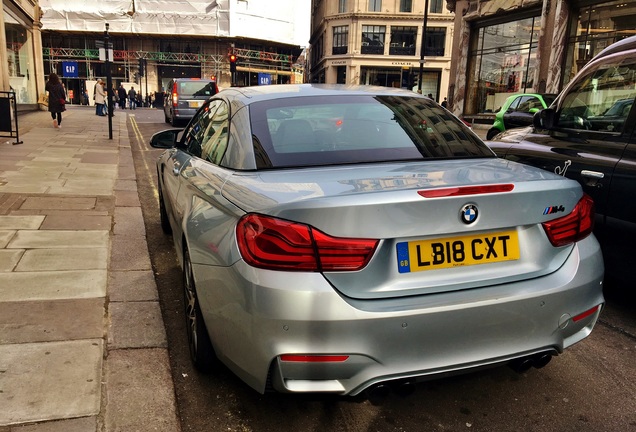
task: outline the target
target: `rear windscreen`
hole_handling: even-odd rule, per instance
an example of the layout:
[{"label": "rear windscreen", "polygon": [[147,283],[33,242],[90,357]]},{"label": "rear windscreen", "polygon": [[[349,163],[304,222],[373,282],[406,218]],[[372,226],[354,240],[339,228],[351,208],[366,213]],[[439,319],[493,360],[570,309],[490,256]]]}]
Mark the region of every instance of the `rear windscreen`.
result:
[{"label": "rear windscreen", "polygon": [[445,159],[472,157],[493,157],[491,150],[454,116],[431,100],[419,97],[358,95],[354,96],[323,96],[286,98],[254,103],[250,107],[254,148],[258,168],[271,168],[393,161],[419,160],[436,158]]},{"label": "rear windscreen", "polygon": [[195,96],[208,97],[212,96],[216,94],[216,87],[214,82],[202,81],[190,81],[186,82],[178,82],[178,93],[181,95],[188,95]]}]

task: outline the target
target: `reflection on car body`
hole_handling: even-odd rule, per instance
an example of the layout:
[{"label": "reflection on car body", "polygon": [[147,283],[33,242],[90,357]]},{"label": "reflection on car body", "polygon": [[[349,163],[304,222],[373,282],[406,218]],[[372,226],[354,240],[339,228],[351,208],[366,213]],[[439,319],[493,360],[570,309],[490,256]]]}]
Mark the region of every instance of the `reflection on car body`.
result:
[{"label": "reflection on car body", "polygon": [[172,138],[175,146],[162,154],[157,163],[162,228],[173,237],[183,272],[189,346],[194,364],[201,370],[212,369],[216,357],[257,391],[322,392],[354,395],[398,380],[403,384],[430,377],[508,363],[522,369],[533,364],[539,367],[590,333],[603,305],[602,287],[603,269],[599,245],[591,233],[594,207],[577,182],[532,167],[501,160],[454,116],[431,100],[411,92],[387,88],[316,85],[287,85],[225,89],[205,103],[177,140],[175,130],[157,133],[150,141],[156,148]]},{"label": "reflection on car body", "polygon": [[507,159],[533,165],[577,180],[594,200],[597,212],[595,232],[602,246],[607,274],[610,278],[631,282],[636,259],[632,251],[636,240],[636,110],[633,105],[636,94],[636,37],[630,37],[607,48],[581,70],[570,82],[550,108],[535,114],[535,126],[503,133],[488,145],[500,156]]},{"label": "reflection on car body", "polygon": [[495,116],[495,120],[492,126],[487,132],[486,137],[489,140],[493,139],[497,134],[510,129],[528,126],[532,124],[533,115],[540,110],[548,107],[554,100],[557,95],[551,94],[524,93],[522,94],[516,94],[509,96]]}]

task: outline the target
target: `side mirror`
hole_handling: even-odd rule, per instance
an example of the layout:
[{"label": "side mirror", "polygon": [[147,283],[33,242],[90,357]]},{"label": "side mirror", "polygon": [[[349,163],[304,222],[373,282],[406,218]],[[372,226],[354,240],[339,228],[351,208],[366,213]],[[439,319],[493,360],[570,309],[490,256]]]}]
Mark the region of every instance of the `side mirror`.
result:
[{"label": "side mirror", "polygon": [[554,128],[556,121],[556,112],[553,108],[548,108],[540,111],[534,114],[533,119],[533,124],[536,128],[541,129],[550,129]]},{"label": "side mirror", "polygon": [[177,145],[177,138],[179,134],[183,129],[170,129],[162,131],[153,134],[150,140],[150,145],[154,148],[166,149],[174,147]]}]

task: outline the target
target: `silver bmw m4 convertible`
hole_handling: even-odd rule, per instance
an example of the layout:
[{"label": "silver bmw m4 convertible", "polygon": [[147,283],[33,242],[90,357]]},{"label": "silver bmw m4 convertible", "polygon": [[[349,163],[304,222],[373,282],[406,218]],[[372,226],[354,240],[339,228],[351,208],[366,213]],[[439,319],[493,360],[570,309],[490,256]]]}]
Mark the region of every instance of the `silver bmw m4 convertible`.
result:
[{"label": "silver bmw m4 convertible", "polygon": [[280,85],[225,89],[206,101],[186,128],[159,132],[151,138],[151,146],[165,149],[157,164],[162,229],[172,234],[182,269],[188,337],[192,360],[199,370],[211,370],[219,360],[258,392],[326,392],[350,396],[394,382],[405,383],[507,363],[519,369],[544,366],[553,357],[590,334],[605,302],[602,294],[603,260],[593,233],[594,204],[576,182],[543,170],[499,159],[457,118],[433,101],[412,92],[389,88],[318,85]]}]

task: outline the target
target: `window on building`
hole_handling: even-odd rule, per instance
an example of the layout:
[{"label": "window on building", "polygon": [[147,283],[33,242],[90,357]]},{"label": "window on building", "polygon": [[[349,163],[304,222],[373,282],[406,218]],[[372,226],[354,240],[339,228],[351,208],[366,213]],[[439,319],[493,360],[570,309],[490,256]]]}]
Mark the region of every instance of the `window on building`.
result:
[{"label": "window on building", "polygon": [[338,12],[340,13],[344,13],[347,12],[347,0],[339,0]]},{"label": "window on building", "polygon": [[389,52],[390,55],[415,55],[417,33],[418,27],[396,26],[391,26],[391,36]]},{"label": "window on building", "polygon": [[382,8],[382,1],[380,0],[369,0],[369,4],[368,11],[380,12]]},{"label": "window on building", "polygon": [[348,42],[348,26],[337,26],[333,28],[333,40],[332,55],[347,54]]},{"label": "window on building", "polygon": [[530,93],[535,92],[534,73],[540,26],[539,16],[474,29],[475,33],[471,38],[471,45],[469,53],[469,70],[467,78],[467,97],[464,109],[464,114],[474,114],[486,112],[494,112],[512,93]]},{"label": "window on building", "polygon": [[386,26],[380,26],[362,25],[362,41],[361,54],[384,54],[385,34],[386,30]]},{"label": "window on building", "polygon": [[400,12],[412,12],[412,0],[400,0]]},{"label": "window on building", "polygon": [[444,0],[429,0],[429,12],[432,13],[442,13]]},{"label": "window on building", "polygon": [[312,48],[311,51],[312,64],[314,65],[318,65],[322,59],[323,57],[323,36],[320,36]]},{"label": "window on building", "polygon": [[574,21],[570,27],[572,32],[568,39],[566,63],[564,69],[563,84],[568,83],[584,65],[603,49],[613,43],[633,34],[636,17],[633,7],[624,7],[626,2],[622,0],[600,3],[596,2],[592,5],[580,8],[579,13],[573,13]]},{"label": "window on building", "polygon": [[445,56],[446,32],[446,27],[427,27],[426,32],[426,43],[425,56]]}]

